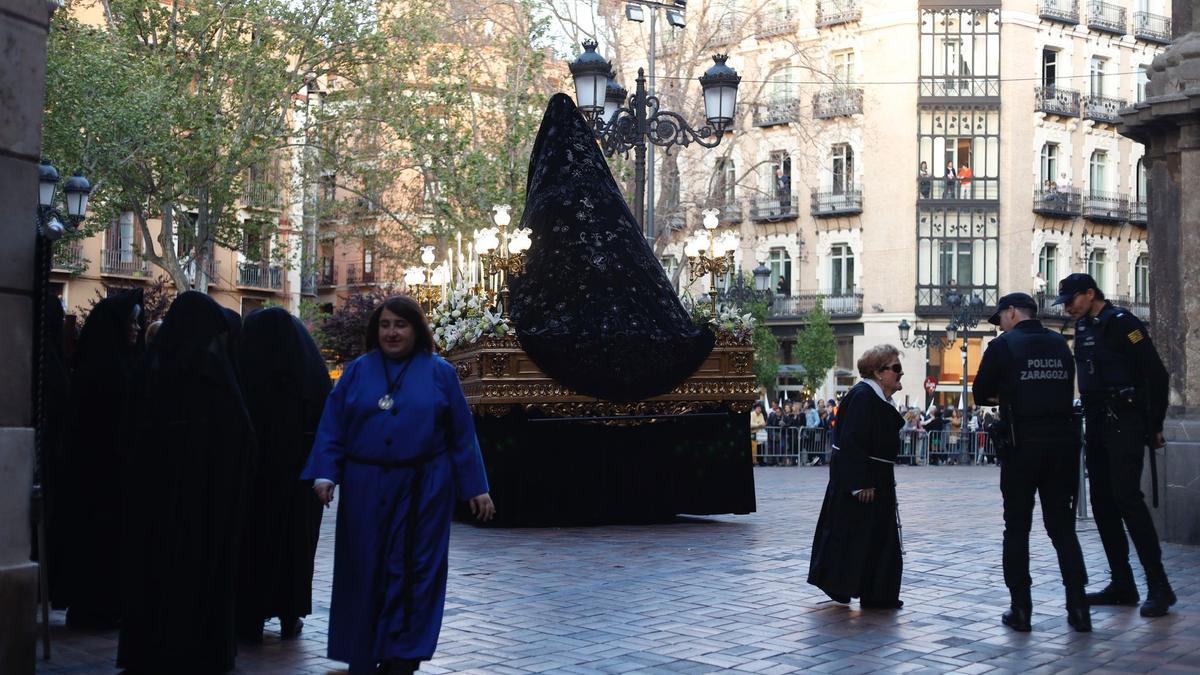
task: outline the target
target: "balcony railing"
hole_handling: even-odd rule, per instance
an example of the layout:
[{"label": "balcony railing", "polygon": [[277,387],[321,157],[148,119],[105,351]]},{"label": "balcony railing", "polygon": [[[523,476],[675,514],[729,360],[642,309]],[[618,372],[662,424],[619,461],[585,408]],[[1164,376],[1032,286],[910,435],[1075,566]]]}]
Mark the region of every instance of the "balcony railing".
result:
[{"label": "balcony railing", "polygon": [[742,202],[739,200],[728,201],[717,206],[720,211],[720,222],[725,223],[739,223],[743,221]]},{"label": "balcony railing", "polygon": [[1090,0],[1088,8],[1087,26],[1094,30],[1123,36],[1127,32],[1126,19],[1126,9],[1121,5],[1100,0]]},{"label": "balcony railing", "polygon": [[1117,223],[1127,221],[1130,215],[1128,201],[1125,196],[1111,193],[1092,192],[1083,196],[1082,216],[1093,221]]},{"label": "balcony railing", "polygon": [[826,119],[841,116],[848,116],[863,113],[863,89],[856,87],[837,86],[823,89],[818,93],[814,95],[813,108],[813,117],[819,119]]},{"label": "balcony railing", "polygon": [[798,16],[795,12],[785,9],[776,9],[758,18],[755,34],[756,39],[764,39],[776,36],[794,33],[798,26]]},{"label": "balcony railing", "polygon": [[1074,25],[1079,24],[1079,17],[1078,0],[1042,0],[1039,4],[1039,17],[1043,19]]},{"label": "balcony railing", "polygon": [[861,189],[846,189],[838,191],[820,192],[813,190],[811,194],[811,216],[816,217],[828,217],[858,214],[862,213],[863,207],[863,194]]},{"label": "balcony railing", "polygon": [[751,220],[758,222],[773,222],[798,218],[798,197],[760,197],[753,200],[750,214]]},{"label": "balcony railing", "polygon": [[273,184],[264,182],[248,183],[244,191],[244,199],[246,204],[252,208],[268,210],[276,210],[282,208],[282,196],[280,190]]},{"label": "balcony railing", "polygon": [[764,127],[794,123],[798,123],[802,120],[800,114],[801,101],[795,98],[779,98],[756,106],[754,114],[754,126],[759,127]]},{"label": "balcony railing", "polygon": [[1127,100],[1100,96],[1089,96],[1084,100],[1083,109],[1085,118],[1098,122],[1115,125],[1121,122],[1119,110],[1127,106]]},{"label": "balcony railing", "polygon": [[931,200],[936,202],[963,201],[986,201],[999,199],[999,179],[973,177],[969,182],[949,181],[940,176],[919,176],[917,182],[919,199],[923,201]]},{"label": "balcony railing", "polygon": [[998,77],[980,76],[965,77],[957,75],[945,75],[941,76],[920,76],[920,97],[998,97],[1000,93],[1000,82]]},{"label": "balcony railing", "polygon": [[1077,189],[1066,188],[1058,189],[1034,188],[1033,211],[1039,214],[1053,217],[1070,218],[1080,216],[1082,212],[1081,192]]},{"label": "balcony railing", "polygon": [[300,274],[301,295],[314,296],[317,294],[317,273],[305,271]]},{"label": "balcony railing", "polygon": [[[1070,318],[1063,305],[1056,305],[1052,304],[1057,294],[1052,290],[1043,289],[1039,291],[1035,289],[1029,293],[1038,303],[1039,307],[1038,316],[1044,319],[1058,319],[1069,320]],[[1053,286],[1057,281],[1051,280],[1049,285]]]},{"label": "balcony railing", "polygon": [[737,36],[737,28],[732,17],[727,16],[720,20],[708,42],[708,47],[714,47],[727,45],[733,43]]},{"label": "balcony railing", "polygon": [[978,298],[983,302],[984,306],[994,308],[999,299],[999,292],[997,286],[981,285],[960,285],[918,285],[916,291],[916,313],[921,316],[950,316],[954,314],[955,308],[946,303],[946,299],[952,292],[956,292],[963,296],[968,301]]},{"label": "balcony railing", "polygon": [[114,276],[141,277],[148,276],[148,263],[141,258],[139,253],[131,249],[102,249],[101,273]]},{"label": "balcony railing", "polygon": [[83,256],[83,246],[80,240],[60,241],[56,245],[54,250],[52,266],[53,271],[77,274],[86,270],[89,262]]},{"label": "balcony railing", "polygon": [[1129,222],[1144,225],[1147,223],[1148,210],[1146,200],[1130,199],[1129,205],[1130,211]]},{"label": "balcony railing", "polygon": [[661,221],[663,226],[669,230],[676,231],[682,230],[686,228],[686,218],[684,214],[679,212],[670,213],[664,214]]},{"label": "balcony railing", "polygon": [[1081,94],[1077,91],[1054,86],[1037,86],[1035,90],[1035,111],[1055,115],[1073,117],[1079,117],[1081,108]]},{"label": "balcony railing", "polygon": [[862,317],[863,293],[860,291],[838,292],[824,291],[825,292],[803,294],[792,296],[775,296],[768,310],[769,318],[802,318],[814,309],[819,298],[825,311],[834,319],[845,319]]},{"label": "balcony railing", "polygon": [[271,290],[281,290],[283,286],[283,269],[278,266],[272,266],[259,263],[240,263],[238,273],[238,285],[244,287]]},{"label": "balcony railing", "polygon": [[1140,11],[1133,14],[1134,34],[1136,38],[1160,44],[1167,44],[1171,42],[1172,21],[1170,17]]},{"label": "balcony railing", "polygon": [[1149,298],[1138,299],[1126,296],[1110,296],[1109,299],[1114,305],[1128,309],[1136,316],[1144,321],[1149,322],[1150,314]]},{"label": "balcony railing", "polygon": [[317,284],[319,288],[328,288],[336,286],[336,274],[333,268],[320,270],[317,275]]},{"label": "balcony railing", "polygon": [[862,10],[857,0],[819,0],[817,4],[817,12],[815,24],[817,28],[821,28],[846,23],[854,22],[861,20]]},{"label": "balcony railing", "polygon": [[[205,263],[205,271],[208,283],[215,284],[219,277],[220,261],[215,259],[210,256]],[[194,286],[196,282],[196,264],[193,259],[183,266],[184,275],[189,284]]]}]

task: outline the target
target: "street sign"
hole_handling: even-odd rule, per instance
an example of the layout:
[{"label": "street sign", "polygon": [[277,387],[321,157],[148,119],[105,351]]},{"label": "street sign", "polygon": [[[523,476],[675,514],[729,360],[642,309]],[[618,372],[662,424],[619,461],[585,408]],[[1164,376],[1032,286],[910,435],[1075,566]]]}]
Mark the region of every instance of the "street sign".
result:
[{"label": "street sign", "polygon": [[925,390],[929,393],[933,393],[937,386],[937,380],[932,376],[928,376],[924,382],[924,386]]}]

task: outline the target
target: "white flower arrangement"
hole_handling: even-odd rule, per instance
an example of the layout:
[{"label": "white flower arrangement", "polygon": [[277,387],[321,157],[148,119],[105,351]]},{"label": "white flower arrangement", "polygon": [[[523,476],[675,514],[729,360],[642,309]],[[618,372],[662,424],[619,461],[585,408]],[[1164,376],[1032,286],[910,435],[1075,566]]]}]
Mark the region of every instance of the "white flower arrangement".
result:
[{"label": "white flower arrangement", "polygon": [[434,308],[431,317],[431,325],[438,350],[444,353],[460,347],[474,343],[484,337],[501,337],[511,334],[512,328],[508,320],[487,306],[487,297],[473,293],[463,284],[459,284],[450,295]]},{"label": "white flower arrangement", "polygon": [[691,298],[685,295],[684,300],[685,307],[690,305],[693,321],[699,325],[708,325],[720,337],[727,337],[736,342],[751,342],[756,320],[750,312],[743,313],[737,305],[726,303],[718,303],[716,316],[712,317],[712,307],[707,298]]}]

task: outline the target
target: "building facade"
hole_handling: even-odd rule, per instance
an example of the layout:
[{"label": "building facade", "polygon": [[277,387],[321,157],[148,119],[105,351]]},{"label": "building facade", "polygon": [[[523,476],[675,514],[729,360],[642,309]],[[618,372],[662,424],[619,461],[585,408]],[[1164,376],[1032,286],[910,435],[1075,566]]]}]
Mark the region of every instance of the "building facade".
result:
[{"label": "building facade", "polygon": [[[667,40],[696,43],[695,58],[721,50],[742,76],[736,131],[716,150],[686,148],[678,177],[687,224],[698,221],[703,205],[721,209],[723,226],[739,231],[744,246],[734,258],[745,273],[762,261],[771,269],[775,293],[768,322],[781,341],[784,365],[806,312],[819,300],[830,313],[838,343],[838,362],[819,395],[827,397],[847,388],[857,377],[853,363],[868,347],[885,342],[900,346],[898,324],[905,319],[917,335],[944,336],[954,296],[992,306],[1005,292],[1022,291],[1052,299],[1057,280],[1071,272],[1090,271],[1108,296],[1145,317],[1149,311],[1143,147],[1117,134],[1118,110],[1142,98],[1148,65],[1170,39],[1170,8],[1166,0],[1050,0],[774,1],[762,3],[688,3],[689,26]],[[899,401],[958,405],[964,382],[961,339],[947,348],[902,348],[906,369]],[[966,381],[970,382],[986,342],[997,333],[985,320],[967,334]],[[1058,308],[1046,307],[1042,314],[1051,327],[1071,332]],[[673,241],[662,248],[666,265],[679,264],[683,245]],[[781,389],[799,389],[797,382],[781,375]],[[706,291],[704,279],[690,288]]]}]

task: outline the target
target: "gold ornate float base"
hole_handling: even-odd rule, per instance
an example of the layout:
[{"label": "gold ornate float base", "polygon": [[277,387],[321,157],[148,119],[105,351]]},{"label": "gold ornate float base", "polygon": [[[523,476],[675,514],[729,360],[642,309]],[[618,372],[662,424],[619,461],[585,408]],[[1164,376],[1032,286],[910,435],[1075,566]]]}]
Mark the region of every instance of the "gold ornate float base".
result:
[{"label": "gold ornate float base", "polygon": [[634,424],[655,421],[665,416],[714,411],[748,412],[758,394],[753,369],[753,346],[721,340],[696,372],[670,392],[637,402],[619,403],[582,395],[560,385],[542,372],[522,349],[515,337],[483,339],[469,346],[452,351],[445,356],[456,368],[469,404],[478,416],[503,416],[520,407],[528,413],[561,418],[592,418],[610,423]]}]

